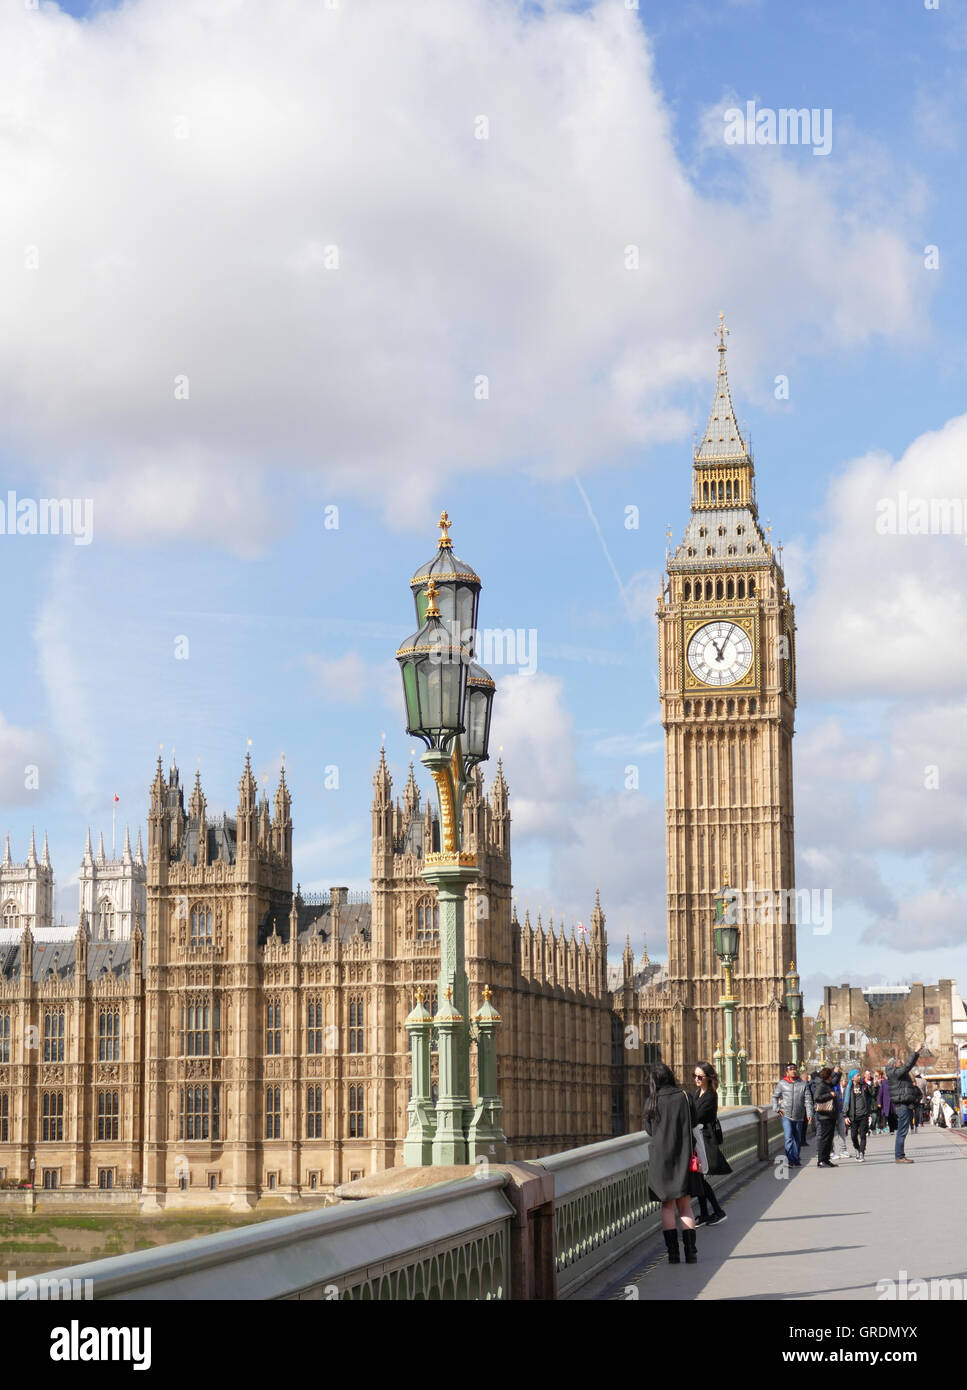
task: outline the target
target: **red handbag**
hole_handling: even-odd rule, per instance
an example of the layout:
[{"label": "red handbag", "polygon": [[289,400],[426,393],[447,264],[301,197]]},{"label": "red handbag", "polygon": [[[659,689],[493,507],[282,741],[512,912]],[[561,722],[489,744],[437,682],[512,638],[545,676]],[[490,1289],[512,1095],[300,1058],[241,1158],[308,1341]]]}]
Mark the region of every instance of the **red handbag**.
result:
[{"label": "red handbag", "polygon": [[701,1168],[697,1152],[697,1150],[693,1149],[689,1163],[689,1172],[696,1173],[701,1173]]}]

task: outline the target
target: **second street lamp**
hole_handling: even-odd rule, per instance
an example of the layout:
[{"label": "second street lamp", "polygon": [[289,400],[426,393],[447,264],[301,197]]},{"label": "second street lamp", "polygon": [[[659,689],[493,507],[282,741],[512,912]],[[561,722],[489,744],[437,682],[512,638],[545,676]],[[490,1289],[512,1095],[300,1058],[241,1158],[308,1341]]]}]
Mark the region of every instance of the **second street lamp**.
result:
[{"label": "second street lamp", "polygon": [[800,982],[794,961],[792,962],[785,978],[786,982],[786,1007],[790,1016],[791,1030],[789,1037],[792,1052],[791,1060],[798,1067],[800,1063],[800,1036],[798,1030],[798,1020],[802,1016],[803,1004],[803,997],[799,988]]}]

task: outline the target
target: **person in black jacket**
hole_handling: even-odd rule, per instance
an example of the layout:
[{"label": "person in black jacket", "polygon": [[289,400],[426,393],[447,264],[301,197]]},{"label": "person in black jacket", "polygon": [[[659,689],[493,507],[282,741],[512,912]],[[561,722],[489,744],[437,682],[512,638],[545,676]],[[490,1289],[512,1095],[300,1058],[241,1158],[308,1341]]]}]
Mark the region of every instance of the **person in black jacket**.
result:
[{"label": "person in black jacket", "polygon": [[856,1068],[850,1075],[847,1091],[845,1119],[845,1123],[848,1128],[858,1161],[865,1162],[866,1143],[871,1116],[875,1107],[871,1072],[862,1074]]},{"label": "person in black jacket", "polygon": [[[718,1076],[711,1064],[704,1062],[696,1065],[694,1075],[697,1088],[693,1097],[698,1122],[702,1127],[708,1163],[708,1174],[726,1175],[733,1171],[721,1150],[721,1127],[717,1120],[717,1098]],[[728,1219],[706,1175],[702,1175],[703,1191],[699,1195],[700,1214],[698,1224],[717,1224]],[[707,1214],[709,1203],[712,1208],[712,1215]]]},{"label": "person in black jacket", "polygon": [[901,1067],[896,1050],[886,1065],[886,1075],[889,1086],[891,1108],[897,1113],[897,1124],[895,1146],[895,1162],[909,1164],[914,1161],[905,1157],[905,1139],[910,1126],[913,1104],[917,1087],[910,1074],[924,1046],[923,1042],[909,1057]]},{"label": "person in black jacket", "polygon": [[830,1161],[836,1118],[836,1099],[832,1084],[833,1073],[830,1067],[826,1066],[812,1075],[814,1112],[817,1131],[817,1142],[818,1152],[817,1167],[832,1170],[837,1166]]},{"label": "person in black jacket", "polygon": [[703,1192],[701,1172],[692,1172],[690,1166],[694,1143],[693,1129],[697,1126],[698,1120],[692,1098],[679,1088],[673,1073],[667,1065],[659,1063],[650,1071],[649,1094],[644,1113],[645,1126],[650,1136],[648,1172],[649,1192],[653,1200],[661,1202],[662,1229],[670,1263],[680,1263],[676,1219],[676,1212],[681,1224],[686,1263],[695,1263],[697,1259],[695,1220],[690,1200]]}]

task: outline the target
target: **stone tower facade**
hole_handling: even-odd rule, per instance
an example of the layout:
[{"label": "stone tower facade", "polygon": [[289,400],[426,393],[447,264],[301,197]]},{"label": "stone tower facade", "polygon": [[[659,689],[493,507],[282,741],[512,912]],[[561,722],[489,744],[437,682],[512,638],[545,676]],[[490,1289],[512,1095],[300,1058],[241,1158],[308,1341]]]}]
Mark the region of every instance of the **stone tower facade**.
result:
[{"label": "stone tower facade", "polygon": [[132,853],[129,833],[126,828],[121,858],[106,858],[102,834],[97,854],[93,853],[89,830],[79,873],[79,904],[92,941],[114,941],[129,940],[136,925],[144,932],[146,916],[146,867],[139,829],[136,850]]},{"label": "stone tower facade", "polygon": [[38,860],[34,834],[32,830],[27,859],[22,863],[15,863],[12,857],[9,836],[6,837],[4,856],[0,868],[0,931],[7,933],[10,940],[18,939],[24,928],[29,926],[32,932],[46,932],[52,928],[54,880],[46,833],[42,853]]},{"label": "stone tower facade", "polygon": [[697,1059],[711,1059],[722,1038],[722,972],[713,947],[714,894],[726,883],[739,891],[740,956],[735,968],[739,1046],[747,1050],[753,1103],[767,1103],[788,1048],[789,1023],[784,1004],[784,973],[795,956],[792,747],[795,708],[794,613],[779,561],[759,522],[752,455],[741,435],[729,393],[724,325],[720,328],[717,382],[708,424],[693,460],[691,514],[683,539],[668,560],[667,578],[658,602],[660,699],[666,738],[666,772],[669,989],[664,1054],[680,1077]]}]

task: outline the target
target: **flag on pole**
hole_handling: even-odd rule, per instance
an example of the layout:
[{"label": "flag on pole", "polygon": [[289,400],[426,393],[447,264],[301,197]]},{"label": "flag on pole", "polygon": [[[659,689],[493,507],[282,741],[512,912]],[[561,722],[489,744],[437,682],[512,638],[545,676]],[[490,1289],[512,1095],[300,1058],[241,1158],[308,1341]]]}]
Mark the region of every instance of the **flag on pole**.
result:
[{"label": "flag on pole", "polygon": [[114,798],[113,799],[115,803],[119,802],[119,796],[116,794],[114,794]]}]

